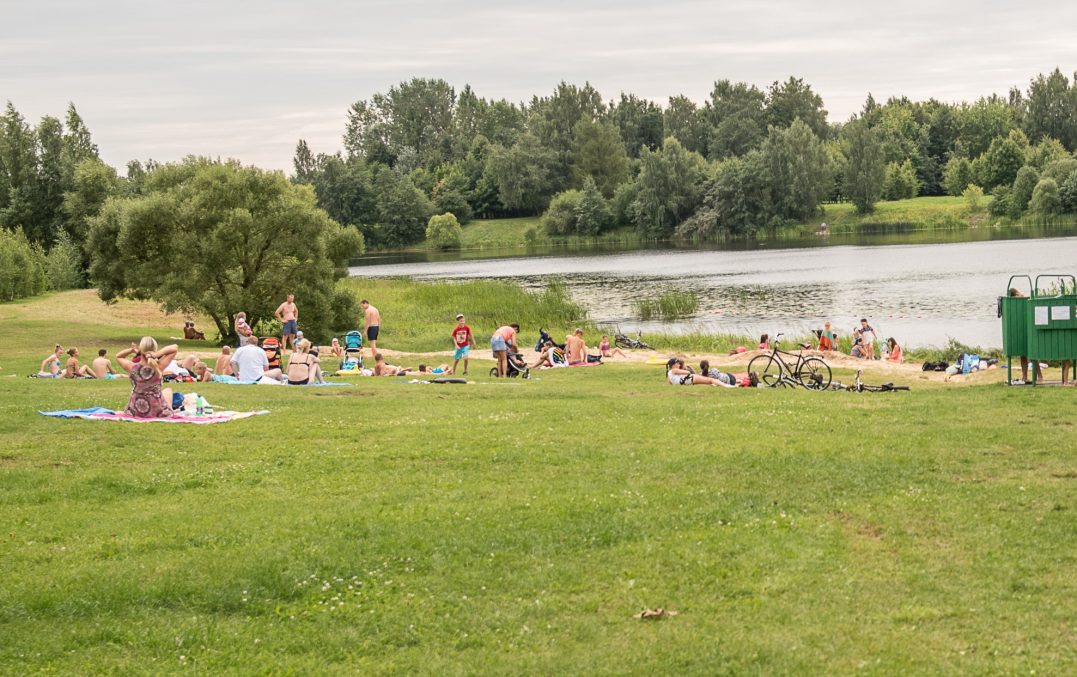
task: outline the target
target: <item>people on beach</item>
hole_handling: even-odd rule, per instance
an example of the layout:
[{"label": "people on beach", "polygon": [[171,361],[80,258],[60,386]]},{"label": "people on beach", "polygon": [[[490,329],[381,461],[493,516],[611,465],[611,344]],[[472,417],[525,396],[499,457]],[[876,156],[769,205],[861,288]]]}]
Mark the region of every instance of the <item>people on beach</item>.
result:
[{"label": "people on beach", "polygon": [[451,335],[455,346],[454,357],[454,361],[451,372],[455,373],[459,363],[462,359],[464,364],[463,375],[468,375],[469,355],[470,349],[477,345],[471,329],[466,323],[464,314],[457,314],[456,319],[457,324],[454,328]]},{"label": "people on beach", "polygon": [[247,315],[243,310],[237,313],[235,321],[235,327],[236,333],[239,339],[238,346],[241,347],[245,344],[245,339],[250,337],[253,335],[253,331],[247,321]]},{"label": "people on beach", "polygon": [[727,372],[722,372],[717,369],[711,367],[708,360],[704,359],[699,363],[700,375],[715,379],[719,381],[724,385],[734,387],[738,385],[738,379],[734,374]]},{"label": "people on beach", "polygon": [[860,341],[861,351],[863,359],[875,359],[874,345],[877,340],[877,336],[875,330],[871,327],[866,318],[861,318],[860,325],[857,330]]},{"label": "people on beach", "polygon": [[60,378],[62,375],[62,357],[64,350],[60,344],[56,344],[53,352],[48,355],[41,363],[37,376],[40,378]]},{"label": "people on beach", "polygon": [[604,358],[611,358],[615,356],[628,357],[619,347],[611,347],[608,335],[603,335],[600,342],[599,347],[600,356]]},{"label": "people on beach", "polygon": [[373,376],[392,376],[407,375],[410,371],[405,368],[393,365],[390,365],[385,362],[384,356],[380,353],[374,353],[375,365],[373,371]]},{"label": "people on beach", "polygon": [[886,360],[895,363],[903,363],[903,350],[893,337],[889,337],[886,342],[887,350]]},{"label": "people on beach", "polygon": [[698,385],[730,387],[735,387],[722,382],[717,379],[699,374],[695,374],[690,370],[686,368],[684,360],[680,358],[670,358],[667,363],[667,368],[666,377],[669,383],[675,385]]},{"label": "people on beach", "polygon": [[63,374],[63,378],[97,378],[88,365],[80,365],[78,358],[78,349],[74,347],[67,350],[68,357]]},{"label": "people on beach", "polygon": [[762,351],[770,351],[771,347],[768,334],[765,333],[760,336],[759,344],[757,346],[757,350]]},{"label": "people on beach", "polygon": [[454,369],[449,366],[448,364],[444,363],[432,368],[423,363],[420,363],[416,373],[431,375],[437,375],[450,374],[454,373]]},{"label": "people on beach", "polygon": [[116,354],[117,363],[128,373],[132,387],[130,398],[123,412],[129,416],[140,418],[167,418],[173,415],[172,402],[173,394],[171,389],[162,387],[163,377],[162,368],[172,361],[178,349],[175,344],[159,349],[156,340],[146,335],[137,344]]},{"label": "people on beach", "polygon": [[505,377],[507,372],[508,352],[510,350],[514,353],[518,352],[516,341],[516,337],[519,330],[519,324],[512,324],[499,327],[493,334],[491,338],[491,350],[497,362],[498,377]]},{"label": "people on beach", "polygon": [[296,347],[298,312],[298,308],[294,301],[294,294],[288,294],[285,301],[280,304],[274,312],[275,316],[282,322],[282,349],[287,350],[290,345],[293,352]]},{"label": "people on beach", "polygon": [[231,363],[232,351],[230,347],[226,345],[222,347],[222,352],[217,358],[213,371],[217,375],[233,375]]},{"label": "people on beach", "polygon": [[280,384],[284,378],[280,368],[271,368],[265,352],[258,344],[258,339],[254,336],[248,336],[241,347],[237,349],[230,360],[233,372],[240,381],[245,383]]},{"label": "people on beach", "polygon": [[126,378],[126,374],[117,374],[113,368],[111,361],[107,356],[107,349],[99,349],[98,353],[98,357],[91,362],[91,368],[94,374],[98,378],[105,379]]},{"label": "people on beach", "polygon": [[364,327],[363,331],[369,343],[372,356],[377,354],[376,345],[380,330],[381,319],[379,310],[366,299],[362,299],[360,304],[364,312]]},{"label": "people on beach", "polygon": [[319,383],[323,382],[319,361],[310,351],[311,345],[310,340],[303,339],[298,342],[288,362],[287,381],[289,385],[306,385],[310,383]]},{"label": "people on beach", "polygon": [[343,348],[340,344],[339,339],[334,337],[331,341],[330,352],[333,357],[338,363],[338,369],[343,367],[345,352]]},{"label": "people on beach", "polygon": [[205,340],[205,334],[197,329],[193,321],[185,321],[184,332],[184,340]]},{"label": "people on beach", "polygon": [[824,327],[818,336],[818,350],[823,351],[832,351],[837,350],[837,339],[836,334],[832,329],[831,323],[828,321],[824,323]]},{"label": "people on beach", "polygon": [[530,368],[548,367],[552,368],[557,367],[565,367],[569,365],[564,350],[559,347],[551,340],[546,340],[542,345],[539,355],[534,364],[526,365]]},{"label": "people on beach", "polygon": [[587,348],[583,338],[583,330],[577,327],[572,333],[566,336],[565,349],[568,359],[569,365],[587,364]]}]

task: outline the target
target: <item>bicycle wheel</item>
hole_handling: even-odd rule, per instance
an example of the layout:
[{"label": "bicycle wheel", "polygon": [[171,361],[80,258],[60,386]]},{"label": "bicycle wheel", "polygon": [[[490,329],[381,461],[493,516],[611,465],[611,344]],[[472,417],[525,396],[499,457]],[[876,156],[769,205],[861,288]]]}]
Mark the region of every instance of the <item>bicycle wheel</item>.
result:
[{"label": "bicycle wheel", "polygon": [[821,358],[815,357],[811,357],[804,360],[798,370],[796,376],[798,381],[806,388],[813,390],[824,390],[828,388],[832,379],[832,375],[830,367]]},{"label": "bicycle wheel", "polygon": [[753,358],[748,365],[748,372],[756,375],[758,383],[771,387],[776,387],[780,382],[782,374],[782,369],[777,360],[770,355],[760,355]]}]

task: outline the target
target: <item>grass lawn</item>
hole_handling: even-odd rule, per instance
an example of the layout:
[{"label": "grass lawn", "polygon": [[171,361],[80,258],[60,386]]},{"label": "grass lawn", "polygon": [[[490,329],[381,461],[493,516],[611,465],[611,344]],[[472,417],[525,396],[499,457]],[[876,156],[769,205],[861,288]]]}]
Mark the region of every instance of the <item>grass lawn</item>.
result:
[{"label": "grass lawn", "polygon": [[634,245],[639,243],[640,239],[633,228],[621,228],[595,238],[578,236],[549,236],[541,222],[541,217],[522,217],[516,218],[476,220],[462,227],[461,249],[483,249],[521,247],[566,246],[577,246],[599,244],[617,244]]},{"label": "grass lawn", "polygon": [[[336,674],[375,673],[474,674],[958,673],[1071,674],[1077,669],[1077,448],[1072,421],[1076,391],[1056,388],[951,387],[914,381],[911,393],[873,394],[669,387],[659,368],[625,364],[538,373],[539,380],[447,386],[407,384],[401,379],[362,379],[356,387],[319,389],[198,386],[218,408],[272,410],[270,415],[212,427],[46,420],[36,410],[93,406],[123,407],[129,388],[124,382],[26,380],[56,340],[83,349],[123,345],[147,331],[163,338],[182,324],[132,302],[106,309],[83,291],[0,305],[4,344],[0,378],[0,674],[65,673]],[[677,617],[641,622],[632,615],[654,606],[677,610]]]}]

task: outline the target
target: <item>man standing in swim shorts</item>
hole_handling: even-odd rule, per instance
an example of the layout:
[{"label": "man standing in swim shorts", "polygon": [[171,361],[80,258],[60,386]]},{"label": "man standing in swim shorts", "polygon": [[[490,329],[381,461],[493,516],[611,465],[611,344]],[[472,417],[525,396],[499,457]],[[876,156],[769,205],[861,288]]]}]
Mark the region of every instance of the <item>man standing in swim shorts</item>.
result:
[{"label": "man standing in swim shorts", "polygon": [[289,294],[284,302],[275,310],[275,315],[282,323],[282,349],[287,349],[290,343],[294,352],[297,332],[298,309],[294,301],[294,294]]},{"label": "man standing in swim shorts", "polygon": [[470,349],[477,345],[470,327],[465,322],[465,316],[461,314],[456,315],[457,324],[452,333],[452,337],[455,345],[454,362],[451,372],[455,374],[457,366],[462,358],[464,362],[464,368],[463,375],[467,375],[469,359],[468,358]]},{"label": "man standing in swim shorts", "polygon": [[366,299],[361,299],[361,306],[364,311],[364,333],[369,343],[372,357],[376,352],[376,342],[379,334],[380,326],[380,312]]}]

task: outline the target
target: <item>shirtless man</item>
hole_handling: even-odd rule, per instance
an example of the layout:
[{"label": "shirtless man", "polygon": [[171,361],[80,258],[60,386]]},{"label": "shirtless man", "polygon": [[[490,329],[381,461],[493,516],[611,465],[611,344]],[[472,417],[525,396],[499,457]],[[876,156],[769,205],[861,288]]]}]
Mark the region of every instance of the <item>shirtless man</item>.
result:
[{"label": "shirtless man", "polygon": [[372,355],[376,355],[376,342],[379,334],[381,318],[380,313],[377,308],[371,305],[367,299],[361,299],[361,306],[364,311],[364,333],[367,337]]},{"label": "shirtless man", "polygon": [[93,360],[91,364],[91,369],[97,378],[108,379],[112,379],[126,377],[125,375],[116,374],[112,366],[110,359],[106,357],[107,353],[107,349],[100,349],[98,353],[98,357]]},{"label": "shirtless man", "polygon": [[286,350],[290,344],[294,352],[297,332],[298,309],[294,301],[294,294],[288,294],[285,302],[281,303],[275,311],[275,315],[282,323],[282,348]]},{"label": "shirtless man", "polygon": [[577,327],[572,334],[566,336],[566,342],[565,349],[568,357],[568,361],[570,365],[587,363],[587,349],[583,339],[583,330]]},{"label": "shirtless man", "polygon": [[232,352],[230,347],[226,345],[223,346],[221,355],[217,358],[213,372],[219,375],[233,375],[233,371],[231,365],[231,360]]},{"label": "shirtless man", "polygon": [[373,371],[373,376],[387,376],[406,375],[409,370],[397,366],[386,364],[383,355],[379,353],[374,353],[375,365]]}]

